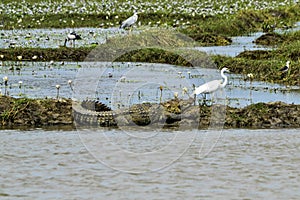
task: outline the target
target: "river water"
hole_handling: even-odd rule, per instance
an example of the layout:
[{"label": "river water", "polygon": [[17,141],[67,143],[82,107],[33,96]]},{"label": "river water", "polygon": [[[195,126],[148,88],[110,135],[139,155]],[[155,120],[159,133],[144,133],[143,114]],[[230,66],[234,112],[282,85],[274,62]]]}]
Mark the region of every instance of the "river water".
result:
[{"label": "river water", "polygon": [[[118,134],[127,135],[125,130],[49,130],[35,129],[33,130],[0,130],[1,137],[0,160],[0,195],[1,199],[300,199],[300,173],[299,167],[300,161],[300,144],[299,129],[253,130],[240,129],[217,131],[188,130],[184,132],[168,131],[158,131],[155,136],[163,141],[165,138],[183,135],[193,135],[193,141],[187,145],[186,139],[176,141],[178,146],[188,146],[182,155],[174,146],[172,152],[158,154],[157,159],[139,159],[133,163],[121,154],[115,152],[131,152],[134,158],[146,153],[159,152],[171,143],[166,143],[164,147],[153,151],[153,147],[161,145],[150,139],[143,139],[154,132],[140,131],[130,131],[142,140],[134,144],[129,142],[136,138],[131,136],[126,141],[118,140],[118,145],[112,145],[104,151],[95,156],[92,144],[88,140],[87,134],[96,137],[100,134],[105,134],[107,139],[118,138]],[[154,166],[162,163],[161,168],[142,170],[146,166]],[[170,160],[170,156],[177,158],[167,165],[163,165],[165,160]],[[207,145],[211,147],[206,153],[203,146]],[[96,149],[100,150],[106,149],[99,145]],[[118,168],[114,164],[118,161]],[[214,137],[215,133],[219,137]]]}]

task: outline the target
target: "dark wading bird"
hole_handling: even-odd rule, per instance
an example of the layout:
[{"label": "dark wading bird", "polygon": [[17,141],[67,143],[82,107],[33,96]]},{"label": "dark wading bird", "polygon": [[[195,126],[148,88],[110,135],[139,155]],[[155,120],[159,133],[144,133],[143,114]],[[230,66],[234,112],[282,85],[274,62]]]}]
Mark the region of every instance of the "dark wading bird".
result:
[{"label": "dark wading bird", "polygon": [[75,40],[81,40],[82,39],[80,35],[76,34],[74,30],[73,32],[71,32],[68,34],[66,39],[65,40],[64,46],[66,47],[67,42],[69,41],[73,42],[73,47],[75,47]]},{"label": "dark wading bird", "polygon": [[134,13],[134,15],[133,15],[121,23],[120,28],[123,29],[127,28],[128,27],[132,27],[132,25],[136,23],[138,18],[138,13]]},{"label": "dark wading bird", "polygon": [[280,69],[281,72],[284,73],[288,71],[289,69],[289,67],[290,61],[287,61],[285,66]]},{"label": "dark wading bird", "polygon": [[286,74],[289,70],[290,66],[289,67],[290,61],[287,61],[285,66],[283,67],[279,70],[281,73],[281,78],[284,78]]},{"label": "dark wading bird", "polygon": [[205,94],[204,95],[204,104],[206,104],[206,94],[209,94],[214,92],[220,89],[225,87],[226,86],[228,82],[228,78],[227,77],[224,73],[225,72],[229,72],[229,69],[227,68],[222,68],[221,73],[221,75],[224,80],[218,79],[220,80],[216,80],[210,81],[198,87],[196,87],[193,93],[193,95]]}]

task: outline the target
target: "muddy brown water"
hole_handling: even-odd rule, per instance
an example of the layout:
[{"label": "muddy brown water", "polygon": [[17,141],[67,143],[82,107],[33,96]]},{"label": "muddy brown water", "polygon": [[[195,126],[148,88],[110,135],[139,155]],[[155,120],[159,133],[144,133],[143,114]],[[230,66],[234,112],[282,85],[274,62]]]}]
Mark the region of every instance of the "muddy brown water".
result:
[{"label": "muddy brown water", "polygon": [[[129,140],[124,136],[130,134],[125,131],[119,130],[85,130],[71,131],[34,129],[36,130],[1,130],[0,167],[0,193],[1,199],[139,199],[143,198],[150,199],[299,199],[300,175],[299,167],[300,161],[299,148],[300,144],[299,129],[255,130],[236,129],[232,130],[225,130],[214,139],[214,131],[187,131],[183,134],[194,136],[191,145],[185,140],[178,140],[177,145],[187,147],[185,153],[181,155],[183,148],[177,148],[170,142],[175,136],[179,137],[182,132],[171,132],[159,131],[154,133],[135,131],[129,133],[136,135]],[[134,163],[119,154],[120,150],[132,154],[135,158],[151,152],[158,153],[157,159],[139,159]],[[151,166],[163,167],[161,169],[139,174],[133,173]],[[91,153],[92,144],[102,133],[107,142],[96,140],[99,144]],[[164,166],[165,162],[170,160],[170,155],[177,159]],[[173,151],[160,153],[169,146]],[[205,141],[209,148],[202,148]],[[203,152],[208,154],[202,158]],[[104,143],[107,148],[102,148]],[[126,170],[132,172],[127,174]],[[214,147],[209,147],[216,143]]]}]

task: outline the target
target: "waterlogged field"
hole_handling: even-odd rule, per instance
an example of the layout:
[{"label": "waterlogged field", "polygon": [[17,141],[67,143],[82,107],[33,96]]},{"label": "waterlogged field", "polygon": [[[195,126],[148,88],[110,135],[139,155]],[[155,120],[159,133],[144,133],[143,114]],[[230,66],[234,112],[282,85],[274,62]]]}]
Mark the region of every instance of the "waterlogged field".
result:
[{"label": "waterlogged field", "polygon": [[[0,68],[0,73],[8,77],[8,88],[2,83],[0,90],[2,94],[6,93],[17,98],[21,97],[36,98],[73,98],[78,100],[93,99],[98,99],[105,104],[115,110],[122,107],[128,107],[134,104],[146,102],[157,103],[167,101],[174,98],[175,92],[180,99],[188,99],[193,91],[193,85],[197,86],[209,81],[220,77],[219,71],[215,69],[195,68],[189,68],[171,65],[144,63],[134,63],[126,62],[122,63],[82,62],[74,63],[76,62],[25,62],[21,63],[7,62],[9,66],[18,64],[19,71],[8,67],[4,67]],[[251,81],[240,75],[228,74],[229,82],[224,91],[219,94],[206,96],[209,103],[211,98],[217,101],[226,100],[226,104],[233,107],[244,107],[254,103],[280,101],[287,103],[300,104],[300,93],[298,87],[289,87],[257,81]],[[201,102],[202,97],[200,94],[197,99]],[[186,87],[186,93],[182,90]],[[163,90],[159,91],[162,85]],[[55,87],[59,85],[59,90]]]},{"label": "waterlogged field", "polygon": [[[218,69],[226,65],[233,73],[227,75],[229,79],[228,85],[221,91],[221,97],[228,106],[242,107],[256,103],[280,101],[291,104],[300,104],[299,75],[299,65],[300,32],[290,34],[282,33],[282,41],[270,47],[258,46],[251,41],[262,34],[263,27],[290,28],[300,19],[300,8],[297,0],[270,0],[264,1],[252,0],[204,1],[180,0],[174,1],[142,0],[128,1],[96,0],[92,1],[82,0],[67,1],[49,0],[1,0],[0,8],[0,93],[14,97],[47,98],[99,99],[109,107],[116,109],[137,103],[166,101],[175,97],[187,99],[195,87],[213,79],[220,79],[220,70],[186,67],[176,65],[131,62],[73,62],[81,59],[73,59],[86,54],[81,52],[84,47],[87,53],[94,46],[105,44],[114,36],[123,36],[129,34],[126,29],[121,31],[116,27],[134,12],[139,12],[139,19],[132,34],[158,27],[179,31],[200,42],[205,40],[206,44],[216,44],[207,36],[216,35],[234,36],[232,46],[212,47],[206,48],[205,52],[234,56],[215,59]],[[87,129],[72,131],[67,127],[56,127],[53,131],[37,128],[31,131],[25,131],[18,129],[0,131],[3,148],[1,148],[0,197],[12,199],[90,199],[102,197],[106,199],[143,199],[276,199],[299,199],[299,129],[272,129],[251,130],[241,129],[227,130],[197,129],[180,131],[164,130],[138,131],[123,129]],[[235,120],[245,117],[253,121],[258,121],[266,116],[274,121],[286,118],[299,119],[297,114],[278,108],[274,114],[263,104],[254,108],[254,115],[250,112],[234,116]],[[21,115],[28,104],[16,101],[10,110],[1,111],[0,115],[14,120],[15,115],[20,114],[22,119],[31,120],[28,116]],[[76,47],[68,44],[66,48],[61,48],[68,32],[75,30],[84,38],[76,42]],[[57,115],[64,115],[65,107],[61,103],[62,111],[57,114],[51,106],[43,121],[57,121]],[[149,173],[135,174],[143,169],[153,170],[152,166],[160,166],[165,162],[169,162],[170,158],[177,158],[162,169]],[[277,71],[287,60],[291,60],[290,74],[283,76]],[[156,57],[160,58],[168,55],[158,50],[158,54],[134,54],[133,59],[141,55],[145,58]],[[237,57],[241,51],[263,49],[269,51],[261,51]],[[60,54],[68,54],[62,60]],[[54,104],[59,104],[60,100],[53,100]],[[189,141],[190,135],[194,137],[193,141]],[[153,153],[158,156],[149,159]],[[167,37],[157,38],[163,41]],[[181,152],[188,143],[188,148]],[[195,49],[204,50],[201,46]],[[38,109],[37,114],[43,117]],[[247,32],[253,34],[244,36]],[[248,74],[253,74],[250,80]],[[203,98],[199,94],[197,99]]]},{"label": "waterlogged field", "polygon": [[[0,5],[0,28],[8,28],[12,29],[16,28],[51,27],[80,27],[84,26],[105,27],[115,27],[119,26],[121,21],[135,12],[139,13],[140,18],[138,26],[146,26],[178,27],[181,29],[191,28],[201,26],[202,23],[213,25],[216,21],[210,19],[213,17],[221,17],[218,19],[222,19],[245,10],[278,10],[284,11],[286,7],[292,7],[298,3],[290,0],[264,1],[245,0],[235,1],[203,1],[186,1],[182,0],[172,1],[109,1],[105,0],[91,1],[48,1],[33,1],[29,0],[25,1],[10,1],[4,0]],[[274,17],[282,17],[280,13],[273,12]],[[218,23],[224,23],[224,20],[220,20]],[[257,20],[262,20],[258,16]],[[245,23],[254,23],[249,21]]]},{"label": "waterlogged field", "polygon": [[[235,35],[234,30],[222,30],[226,26],[221,26],[217,29],[220,23],[229,27],[238,19],[243,24],[237,30],[243,33],[248,32],[247,27],[251,30],[259,29],[261,31],[262,24],[274,24],[280,27],[291,28],[298,16],[296,11],[300,5],[295,1],[266,1],[262,2],[254,1],[174,1],[170,2],[164,1],[140,1],[136,2],[126,1],[67,1],[63,2],[57,1],[10,1],[4,0],[0,5],[0,28],[5,29],[0,31],[0,46],[4,49],[41,48],[50,48],[65,51],[62,47],[67,33],[74,30],[82,36],[83,40],[78,40],[74,46],[67,44],[70,49],[76,47],[90,47],[105,43],[111,37],[121,37],[129,33],[117,28],[123,20],[134,12],[139,12],[138,30],[133,30],[132,34],[145,30],[145,26],[149,26],[169,28],[176,30],[196,32],[200,30],[209,34],[219,30],[224,34]],[[39,56],[33,55],[26,59],[20,55],[14,57],[19,59],[17,65],[4,59],[7,55],[1,55],[2,76],[9,76],[14,82],[15,89],[10,89],[14,97],[20,94],[30,97],[37,97],[56,96],[55,85],[60,84],[68,86],[67,80],[73,80],[80,64],[74,65],[70,69],[66,65],[56,64],[59,68],[47,65],[47,63],[35,63],[36,59],[51,62]],[[234,89],[229,98],[230,105],[237,106],[243,106],[253,102],[280,100],[289,103],[295,103],[295,97],[285,101],[287,97],[275,94],[279,91],[291,92],[297,96],[297,87],[270,84],[264,87],[262,82],[254,81],[249,84],[249,79],[246,85],[239,84],[231,86],[238,89],[237,93]],[[233,37],[233,46],[220,46],[220,52],[231,53],[231,56],[237,56],[241,51],[259,49],[269,50],[275,48],[256,46],[249,39],[253,40],[258,36],[254,37]],[[256,80],[261,80],[261,74],[257,74],[254,68],[246,66],[241,70],[229,63],[234,63],[230,60],[225,64],[230,68],[244,74],[237,79],[244,81],[246,73],[253,73]],[[278,56],[274,55],[272,60],[259,60],[259,62],[273,62],[272,71],[277,70],[281,64],[286,62],[289,56]],[[275,82],[298,84],[291,78],[299,76],[295,73],[298,61],[293,58],[293,69],[290,77],[284,77],[285,82],[277,81],[280,76],[276,72]],[[22,94],[18,88],[18,81],[31,82],[32,75],[37,85],[27,88],[28,94]],[[248,99],[248,91],[259,91],[266,90],[254,88],[257,87],[267,88],[268,93],[275,93],[273,97],[263,99],[264,93],[259,93],[257,99],[250,94]],[[71,97],[69,88],[65,91],[62,87],[60,95],[64,97]],[[44,92],[39,91],[43,86],[42,78],[50,81]],[[29,60],[33,61],[17,71],[18,64]],[[209,46],[205,51],[212,53],[221,54]],[[114,83],[123,76],[119,73],[115,78]],[[110,99],[104,96],[103,100],[108,99],[105,103],[110,104]],[[2,92],[7,89],[2,81]],[[197,85],[204,83],[202,81],[193,83]],[[195,49],[203,50],[203,47],[196,47]],[[44,27],[48,29],[31,29]],[[51,27],[58,27],[66,29],[56,29]],[[287,33],[281,28],[282,34]],[[285,44],[278,48],[284,49]],[[245,88],[246,94],[241,92]],[[250,66],[251,60],[247,60]],[[102,91],[105,95],[108,91]],[[39,78],[38,73],[42,73]],[[64,79],[61,83],[59,79]],[[38,90],[33,89],[38,86]],[[67,61],[67,59],[59,62]]]},{"label": "waterlogged field", "polygon": [[94,45],[105,43],[108,38],[114,36],[118,36],[120,37],[127,33],[125,31],[114,28],[107,29],[99,28],[91,28],[78,28],[56,29],[22,29],[4,30],[0,30],[0,44],[1,48],[55,48],[63,47],[65,41],[66,35],[72,31],[76,31],[77,34],[81,35],[82,39],[75,42],[70,42],[66,43],[66,47],[85,47],[96,46]]}]

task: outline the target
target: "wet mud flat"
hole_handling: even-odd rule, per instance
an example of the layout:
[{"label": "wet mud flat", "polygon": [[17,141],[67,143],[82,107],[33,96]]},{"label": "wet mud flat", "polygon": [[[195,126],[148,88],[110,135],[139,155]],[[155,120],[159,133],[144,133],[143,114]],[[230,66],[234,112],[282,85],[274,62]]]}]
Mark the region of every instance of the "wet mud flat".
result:
[{"label": "wet mud flat", "polygon": [[[84,106],[80,102],[81,111],[74,107],[75,103],[70,99],[39,99],[17,98],[2,96],[0,98],[0,127],[4,128],[31,127],[68,126],[75,126],[75,124],[84,126],[103,127],[118,127],[120,123],[123,126],[137,126],[146,127],[152,123],[164,123],[163,128],[178,127],[196,127],[200,129],[207,129],[211,124],[213,118],[226,128],[300,128],[300,105],[290,104],[286,104],[281,102],[261,103],[254,104],[241,108],[234,108],[222,105],[202,106],[194,106],[191,100],[181,100],[175,99],[159,104],[136,104],[126,111],[116,110],[112,111],[105,106],[101,107],[95,102],[88,107]],[[162,108],[160,113],[156,113],[158,107]],[[221,109],[220,113],[215,111]]]}]

